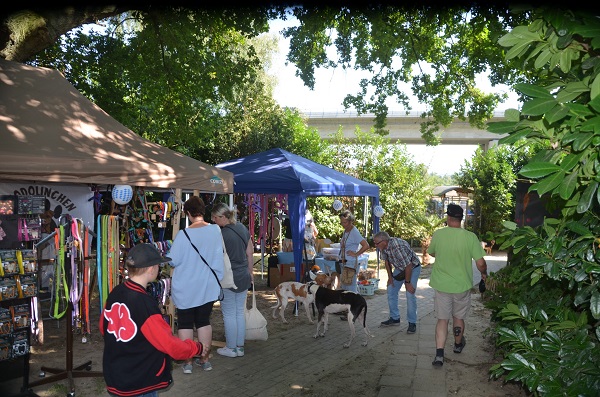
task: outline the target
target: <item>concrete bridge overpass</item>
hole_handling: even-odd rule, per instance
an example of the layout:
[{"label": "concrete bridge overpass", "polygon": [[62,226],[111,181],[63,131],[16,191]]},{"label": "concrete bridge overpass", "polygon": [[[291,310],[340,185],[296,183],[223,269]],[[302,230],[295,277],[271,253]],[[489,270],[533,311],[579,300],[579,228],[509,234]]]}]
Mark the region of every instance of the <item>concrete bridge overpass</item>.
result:
[{"label": "concrete bridge overpass", "polygon": [[[312,111],[304,113],[308,120],[307,125],[317,129],[322,139],[328,139],[341,127],[345,138],[355,138],[354,132],[357,125],[363,131],[368,131],[373,127],[375,118],[372,114],[359,115],[355,112],[316,112]],[[448,145],[480,145],[484,150],[495,144],[503,135],[494,134],[471,126],[468,122],[456,119],[448,128],[441,128],[441,144]],[[425,144],[420,133],[420,125],[423,119],[418,116],[423,112],[411,112],[407,115],[405,111],[388,113],[386,129],[390,130],[388,136],[393,142],[400,141],[405,144]],[[501,111],[489,121],[504,121],[503,113]]]}]

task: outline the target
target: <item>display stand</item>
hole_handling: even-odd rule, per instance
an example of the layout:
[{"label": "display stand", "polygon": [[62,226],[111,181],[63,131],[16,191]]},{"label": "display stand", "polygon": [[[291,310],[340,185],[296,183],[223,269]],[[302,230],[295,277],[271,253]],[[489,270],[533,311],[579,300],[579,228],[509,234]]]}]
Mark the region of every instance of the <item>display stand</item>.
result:
[{"label": "display stand", "polygon": [[[74,378],[89,377],[102,377],[104,372],[98,371],[91,371],[92,360],[87,361],[80,365],[73,367],[73,331],[72,316],[74,308],[73,303],[69,300],[65,314],[66,324],[66,365],[64,369],[41,366],[42,373],[48,372],[54,375],[29,383],[29,387],[34,387],[68,378],[68,396],[75,396],[75,391]],[[50,237],[56,235],[55,233],[40,241],[36,246],[40,246],[50,241]],[[69,224],[73,221],[69,218]]]},{"label": "display stand", "polygon": [[73,310],[73,306],[72,302],[68,302],[67,311],[65,315],[67,324],[66,329],[66,344],[67,348],[66,353],[66,368],[60,369],[42,366],[40,371],[49,372],[55,375],[30,383],[29,386],[33,387],[65,379],[68,379],[69,385],[68,384],[69,396],[75,396],[75,388],[73,380],[75,378],[86,377],[102,377],[104,372],[98,371],[91,371],[91,360],[75,367],[73,367],[73,332],[71,319]]},{"label": "display stand", "polygon": [[[23,381],[21,389],[18,394],[11,394],[10,397],[40,397],[30,389],[29,380],[29,373],[30,369],[29,360],[30,353],[28,352],[27,354],[18,358],[23,360],[24,364],[23,365]],[[31,332],[29,328],[28,333],[28,344],[30,345],[31,336]]]}]

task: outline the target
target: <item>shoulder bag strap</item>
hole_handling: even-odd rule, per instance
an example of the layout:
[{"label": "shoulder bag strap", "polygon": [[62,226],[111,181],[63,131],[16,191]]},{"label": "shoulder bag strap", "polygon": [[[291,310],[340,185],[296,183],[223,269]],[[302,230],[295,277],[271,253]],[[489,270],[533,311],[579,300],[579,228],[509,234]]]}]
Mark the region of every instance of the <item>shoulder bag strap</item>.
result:
[{"label": "shoulder bag strap", "polygon": [[217,276],[213,269],[209,266],[207,262],[204,258],[200,253],[196,246],[194,245],[189,236],[186,230],[184,229],[183,231],[190,243],[194,249],[198,254],[204,263],[206,264],[213,274],[216,280],[219,285],[220,289],[219,301],[223,300],[223,289]]},{"label": "shoulder bag strap", "polygon": [[248,242],[244,240],[244,239],[233,227],[229,227],[229,225],[224,226],[231,230],[242,239],[243,242],[246,246]]}]

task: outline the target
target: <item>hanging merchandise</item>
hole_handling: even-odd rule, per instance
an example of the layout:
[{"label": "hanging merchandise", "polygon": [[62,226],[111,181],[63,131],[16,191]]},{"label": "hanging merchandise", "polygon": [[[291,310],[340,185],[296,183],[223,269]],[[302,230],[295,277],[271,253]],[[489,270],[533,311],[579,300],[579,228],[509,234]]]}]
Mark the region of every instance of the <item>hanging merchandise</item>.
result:
[{"label": "hanging merchandise", "polygon": [[83,281],[81,277],[80,265],[83,261],[82,239],[80,237],[79,225],[83,226],[83,222],[79,219],[73,218],[70,227],[71,231],[70,250],[70,272],[70,278],[71,276],[69,292],[70,291],[69,299],[73,306],[72,315],[72,321],[75,326],[75,328],[81,331],[80,304],[81,293],[83,286]]},{"label": "hanging merchandise", "polygon": [[112,198],[115,203],[119,205],[124,205],[128,203],[133,197],[133,191],[131,186],[127,185],[115,185],[112,191]]},{"label": "hanging merchandise", "polygon": [[64,219],[69,219],[68,215],[60,217],[58,231],[55,236],[55,241],[57,256],[54,266],[54,279],[52,284],[51,297],[51,303],[49,316],[55,319],[59,319],[63,317],[67,310],[69,295],[65,271],[65,259],[67,247],[66,248],[67,243],[66,239],[69,237],[70,231],[65,228]]},{"label": "hanging merchandise", "polygon": [[84,226],[84,232],[82,242],[83,250],[82,277],[83,284],[81,294],[81,310],[82,334],[82,343],[87,343],[87,336],[91,334],[90,311],[90,260],[89,262],[91,244],[89,228]]},{"label": "hanging merchandise", "polygon": [[380,205],[378,205],[374,207],[373,212],[374,215],[379,218],[383,216],[385,211],[384,210]]},{"label": "hanging merchandise", "polygon": [[341,210],[343,207],[343,205],[341,201],[336,199],[333,203],[333,209],[337,211]]},{"label": "hanging merchandise", "polygon": [[97,223],[97,252],[96,256],[97,264],[97,275],[99,290],[101,307],[104,307],[108,294],[119,282],[120,268],[119,224],[119,220],[117,216],[107,215],[99,215]]}]

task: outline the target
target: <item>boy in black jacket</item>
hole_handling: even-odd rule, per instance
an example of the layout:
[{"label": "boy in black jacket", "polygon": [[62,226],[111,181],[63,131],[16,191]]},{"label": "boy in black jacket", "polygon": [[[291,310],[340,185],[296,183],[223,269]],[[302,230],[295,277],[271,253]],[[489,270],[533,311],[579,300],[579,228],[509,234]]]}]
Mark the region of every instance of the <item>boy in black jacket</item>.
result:
[{"label": "boy in black jacket", "polygon": [[142,395],[147,396],[157,395],[157,391],[168,387],[172,381],[171,370],[171,357],[177,360],[183,360],[200,355],[207,356],[210,348],[203,348],[202,344],[193,340],[181,340],[172,334],[171,328],[163,319],[156,300],[146,292],[147,284],[157,278],[160,264],[170,262],[170,258],[162,256],[154,246],[149,244],[139,244],[130,249],[125,263],[128,269],[128,278],[109,293],[100,321],[100,330],[104,337],[103,372],[108,391],[111,395],[132,397]]}]

